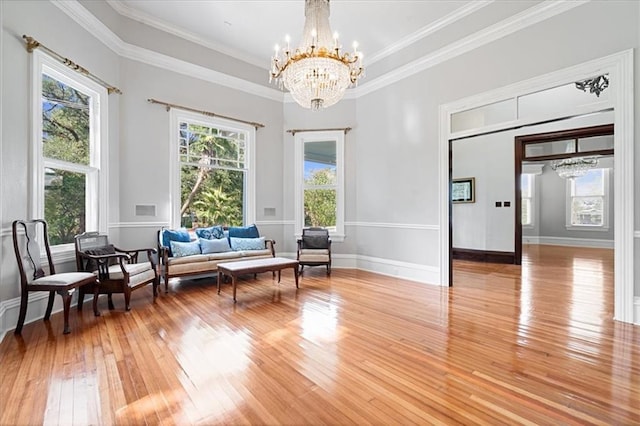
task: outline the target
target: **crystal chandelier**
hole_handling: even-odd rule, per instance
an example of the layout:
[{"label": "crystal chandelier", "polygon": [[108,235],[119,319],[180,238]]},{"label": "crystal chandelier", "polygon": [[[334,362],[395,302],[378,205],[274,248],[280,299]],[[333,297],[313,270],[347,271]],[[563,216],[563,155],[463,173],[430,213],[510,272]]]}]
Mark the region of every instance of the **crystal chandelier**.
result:
[{"label": "crystal chandelier", "polygon": [[329,22],[329,0],[305,0],[305,22],[301,41],[295,52],[291,52],[289,44],[290,38],[286,37],[286,46],[282,49],[276,45],[270,72],[270,81],[275,80],[278,85],[289,90],[294,100],[303,107],[318,110],[328,107],[338,102],[344,95],[346,89],[364,75],[362,62],[363,54],[357,50],[358,44],[354,43],[352,53],[342,51],[339,42],[337,33],[332,34]]},{"label": "crystal chandelier", "polygon": [[551,168],[561,177],[567,179],[572,179],[584,176],[587,172],[598,164],[598,159],[594,157],[577,157],[553,161],[551,164]]}]

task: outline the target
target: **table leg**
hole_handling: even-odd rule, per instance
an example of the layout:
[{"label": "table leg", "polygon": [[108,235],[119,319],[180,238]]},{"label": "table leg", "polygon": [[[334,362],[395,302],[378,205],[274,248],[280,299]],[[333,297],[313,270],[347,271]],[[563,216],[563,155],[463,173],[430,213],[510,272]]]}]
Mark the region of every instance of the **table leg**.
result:
[{"label": "table leg", "polygon": [[221,271],[219,270],[218,269],[217,282],[217,293],[220,294],[221,284],[222,277],[223,275]]},{"label": "table leg", "polygon": [[295,280],[296,288],[299,288],[298,281],[299,273],[297,265],[293,267],[294,271]]},{"label": "table leg", "polygon": [[237,275],[233,274],[230,276],[232,277],[233,295],[233,300],[235,304],[237,302],[236,297],[236,291],[237,283],[236,276]]}]

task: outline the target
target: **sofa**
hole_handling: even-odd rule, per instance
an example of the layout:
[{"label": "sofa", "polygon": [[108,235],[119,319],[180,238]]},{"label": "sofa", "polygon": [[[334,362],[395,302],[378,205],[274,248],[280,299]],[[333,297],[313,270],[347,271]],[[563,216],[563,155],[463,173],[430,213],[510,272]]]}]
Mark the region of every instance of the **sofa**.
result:
[{"label": "sofa", "polygon": [[170,278],[198,275],[204,275],[217,273],[217,265],[224,262],[275,257],[275,241],[260,236],[257,227],[253,225],[244,227],[224,227],[217,225],[212,227],[202,228],[196,228],[191,231],[184,228],[174,229],[163,227],[158,232],[158,245],[159,267],[165,283],[165,292],[168,292],[168,283]]}]

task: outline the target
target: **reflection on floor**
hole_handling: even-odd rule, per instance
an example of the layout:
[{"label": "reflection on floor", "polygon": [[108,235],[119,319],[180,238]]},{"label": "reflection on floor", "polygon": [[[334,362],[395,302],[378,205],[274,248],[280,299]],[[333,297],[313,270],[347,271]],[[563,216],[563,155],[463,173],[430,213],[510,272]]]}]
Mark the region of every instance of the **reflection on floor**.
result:
[{"label": "reflection on floor", "polygon": [[61,335],[61,314],[55,314],[49,324],[38,321],[25,326],[22,339],[8,334],[0,345],[0,424],[141,424],[148,423],[191,424],[425,424],[442,423],[482,424],[519,423],[558,424],[640,424],[640,327],[612,322],[613,290],[613,258],[611,250],[579,249],[540,246],[527,249],[522,267],[455,261],[455,287],[448,289],[360,271],[335,269],[329,278],[321,268],[306,269],[297,291],[290,274],[283,274],[280,285],[268,273],[240,280],[237,305],[232,302],[230,285],[224,285],[218,296],[213,279],[171,282],[169,295],[162,294],[153,305],[143,289],[133,296],[131,312],[124,312],[121,300],[116,298],[116,311],[107,311],[106,300],[99,301],[103,315],[95,319],[88,310],[71,316],[72,334]]}]

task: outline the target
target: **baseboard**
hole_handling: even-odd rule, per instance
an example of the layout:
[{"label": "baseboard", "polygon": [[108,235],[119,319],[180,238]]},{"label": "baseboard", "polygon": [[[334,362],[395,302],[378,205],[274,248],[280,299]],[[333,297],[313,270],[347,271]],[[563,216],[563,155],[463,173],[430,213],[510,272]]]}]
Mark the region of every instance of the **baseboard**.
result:
[{"label": "baseboard", "polygon": [[522,236],[523,244],[531,244],[567,246],[576,247],[606,248],[614,248],[614,240],[590,239],[559,237],[537,236]]},{"label": "baseboard", "polygon": [[640,327],[640,297],[635,297],[634,300],[634,324],[639,325]]},{"label": "baseboard", "polygon": [[[20,297],[15,298],[0,302],[0,343],[7,333],[13,331],[16,327],[19,314],[20,304]],[[37,321],[42,321],[46,308],[49,294],[46,292],[37,292],[29,294],[29,302],[25,322],[27,324]],[[55,302],[53,307],[52,314],[64,311],[63,310],[62,304],[60,296],[56,296]],[[71,307],[77,306],[77,291],[73,295]],[[84,301],[85,305],[89,301],[93,299],[93,295],[86,295]]]},{"label": "baseboard", "polygon": [[453,248],[452,253],[453,259],[466,260],[471,261],[492,263],[509,264],[515,264],[515,254],[512,252],[495,251],[481,250],[458,248]]}]

